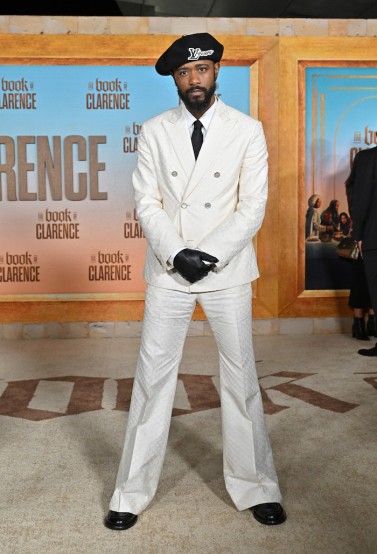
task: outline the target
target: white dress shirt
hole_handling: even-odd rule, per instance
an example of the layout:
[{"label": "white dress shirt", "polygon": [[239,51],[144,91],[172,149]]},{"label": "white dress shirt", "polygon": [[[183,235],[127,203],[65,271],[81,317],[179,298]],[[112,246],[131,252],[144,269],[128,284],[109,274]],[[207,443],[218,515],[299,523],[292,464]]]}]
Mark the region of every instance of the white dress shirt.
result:
[{"label": "white dress shirt", "polygon": [[[216,99],[211,107],[201,116],[199,120],[203,125],[202,129],[203,139],[204,142],[210,124],[216,108],[217,102]],[[186,113],[186,119],[190,135],[191,137],[194,129],[194,123],[197,119],[187,110],[186,106],[183,107]]]}]

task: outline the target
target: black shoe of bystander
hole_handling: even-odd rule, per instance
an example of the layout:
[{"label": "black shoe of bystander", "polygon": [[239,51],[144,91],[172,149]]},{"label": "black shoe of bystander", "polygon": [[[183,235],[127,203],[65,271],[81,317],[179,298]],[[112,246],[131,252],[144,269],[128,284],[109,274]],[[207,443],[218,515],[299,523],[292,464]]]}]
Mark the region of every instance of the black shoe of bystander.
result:
[{"label": "black shoe of bystander", "polygon": [[369,314],[367,322],[366,331],[368,336],[370,336],[377,337],[377,330],[375,316],[371,314]]},{"label": "black shoe of bystander", "polygon": [[358,350],[358,354],[369,357],[376,357],[377,355],[377,342],[376,345],[373,347],[369,349],[362,349]]},{"label": "black shoe of bystander", "polygon": [[352,337],[358,339],[356,340],[360,340],[369,341],[370,340],[367,334],[365,326],[365,321],[363,317],[354,317],[353,319],[352,332]]}]

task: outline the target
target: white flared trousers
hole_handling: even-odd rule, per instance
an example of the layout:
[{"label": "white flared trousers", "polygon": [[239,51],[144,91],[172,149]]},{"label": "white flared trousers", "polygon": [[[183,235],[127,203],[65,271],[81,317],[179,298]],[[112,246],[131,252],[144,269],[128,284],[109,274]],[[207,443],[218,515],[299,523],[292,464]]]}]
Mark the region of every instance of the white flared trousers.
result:
[{"label": "white flared trousers", "polygon": [[145,311],[139,358],[134,383],[125,442],[118,473],[115,490],[110,503],[110,510],[138,514],[146,508],[155,495],[165,454],[179,366],[186,336],[196,302],[200,303],[207,317],[218,346],[220,361],[220,379],[223,440],[223,466],[225,483],[228,493],[239,511],[261,503],[282,501],[264,418],[262,401],[256,372],[252,341],[251,314],[251,285],[247,284],[219,291],[194,294],[148,286],[145,305]]}]

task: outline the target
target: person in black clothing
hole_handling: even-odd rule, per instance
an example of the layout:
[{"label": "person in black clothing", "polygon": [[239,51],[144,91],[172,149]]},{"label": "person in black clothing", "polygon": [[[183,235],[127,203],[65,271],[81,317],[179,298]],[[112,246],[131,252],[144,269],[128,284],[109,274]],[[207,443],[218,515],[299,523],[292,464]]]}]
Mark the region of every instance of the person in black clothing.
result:
[{"label": "person in black clothing", "polygon": [[[353,222],[352,236],[358,244],[360,253],[364,262],[365,270],[372,307],[375,313],[377,308],[377,148],[375,147],[370,149],[362,150],[356,155],[353,165],[352,187],[350,187],[350,199],[351,215]],[[377,356],[377,345],[370,349],[360,349],[358,353],[365,356]]]},{"label": "person in black clothing", "polygon": [[[373,309],[371,307],[371,303],[363,259],[360,255],[357,259],[351,261],[352,265],[351,282],[349,300],[348,304],[353,309],[354,315],[352,329],[352,337],[361,340],[370,341],[369,336],[376,336],[376,329]],[[353,190],[356,171],[356,165],[354,162],[350,174],[345,183],[349,210],[350,214],[348,232],[343,234],[352,233]],[[368,313],[367,325],[365,325],[365,314]],[[341,228],[342,226],[342,214],[340,214]]]}]

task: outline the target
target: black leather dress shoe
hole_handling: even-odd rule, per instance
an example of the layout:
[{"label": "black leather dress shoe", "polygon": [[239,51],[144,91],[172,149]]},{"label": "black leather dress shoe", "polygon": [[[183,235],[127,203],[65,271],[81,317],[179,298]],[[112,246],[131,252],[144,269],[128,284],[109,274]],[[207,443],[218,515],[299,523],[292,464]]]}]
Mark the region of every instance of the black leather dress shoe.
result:
[{"label": "black leather dress shoe", "polygon": [[106,516],[104,522],[106,527],[115,530],[125,530],[130,528],[137,522],[138,516],[131,513],[125,512],[118,512],[110,510]]},{"label": "black leather dress shoe", "polygon": [[260,523],[267,525],[277,525],[283,523],[287,518],[285,511],[279,503],[264,503],[252,507],[251,510],[255,519]]},{"label": "black leather dress shoe", "polygon": [[358,350],[358,354],[365,356],[372,357],[373,357],[377,356],[377,343],[373,348],[367,349],[362,349]]}]

